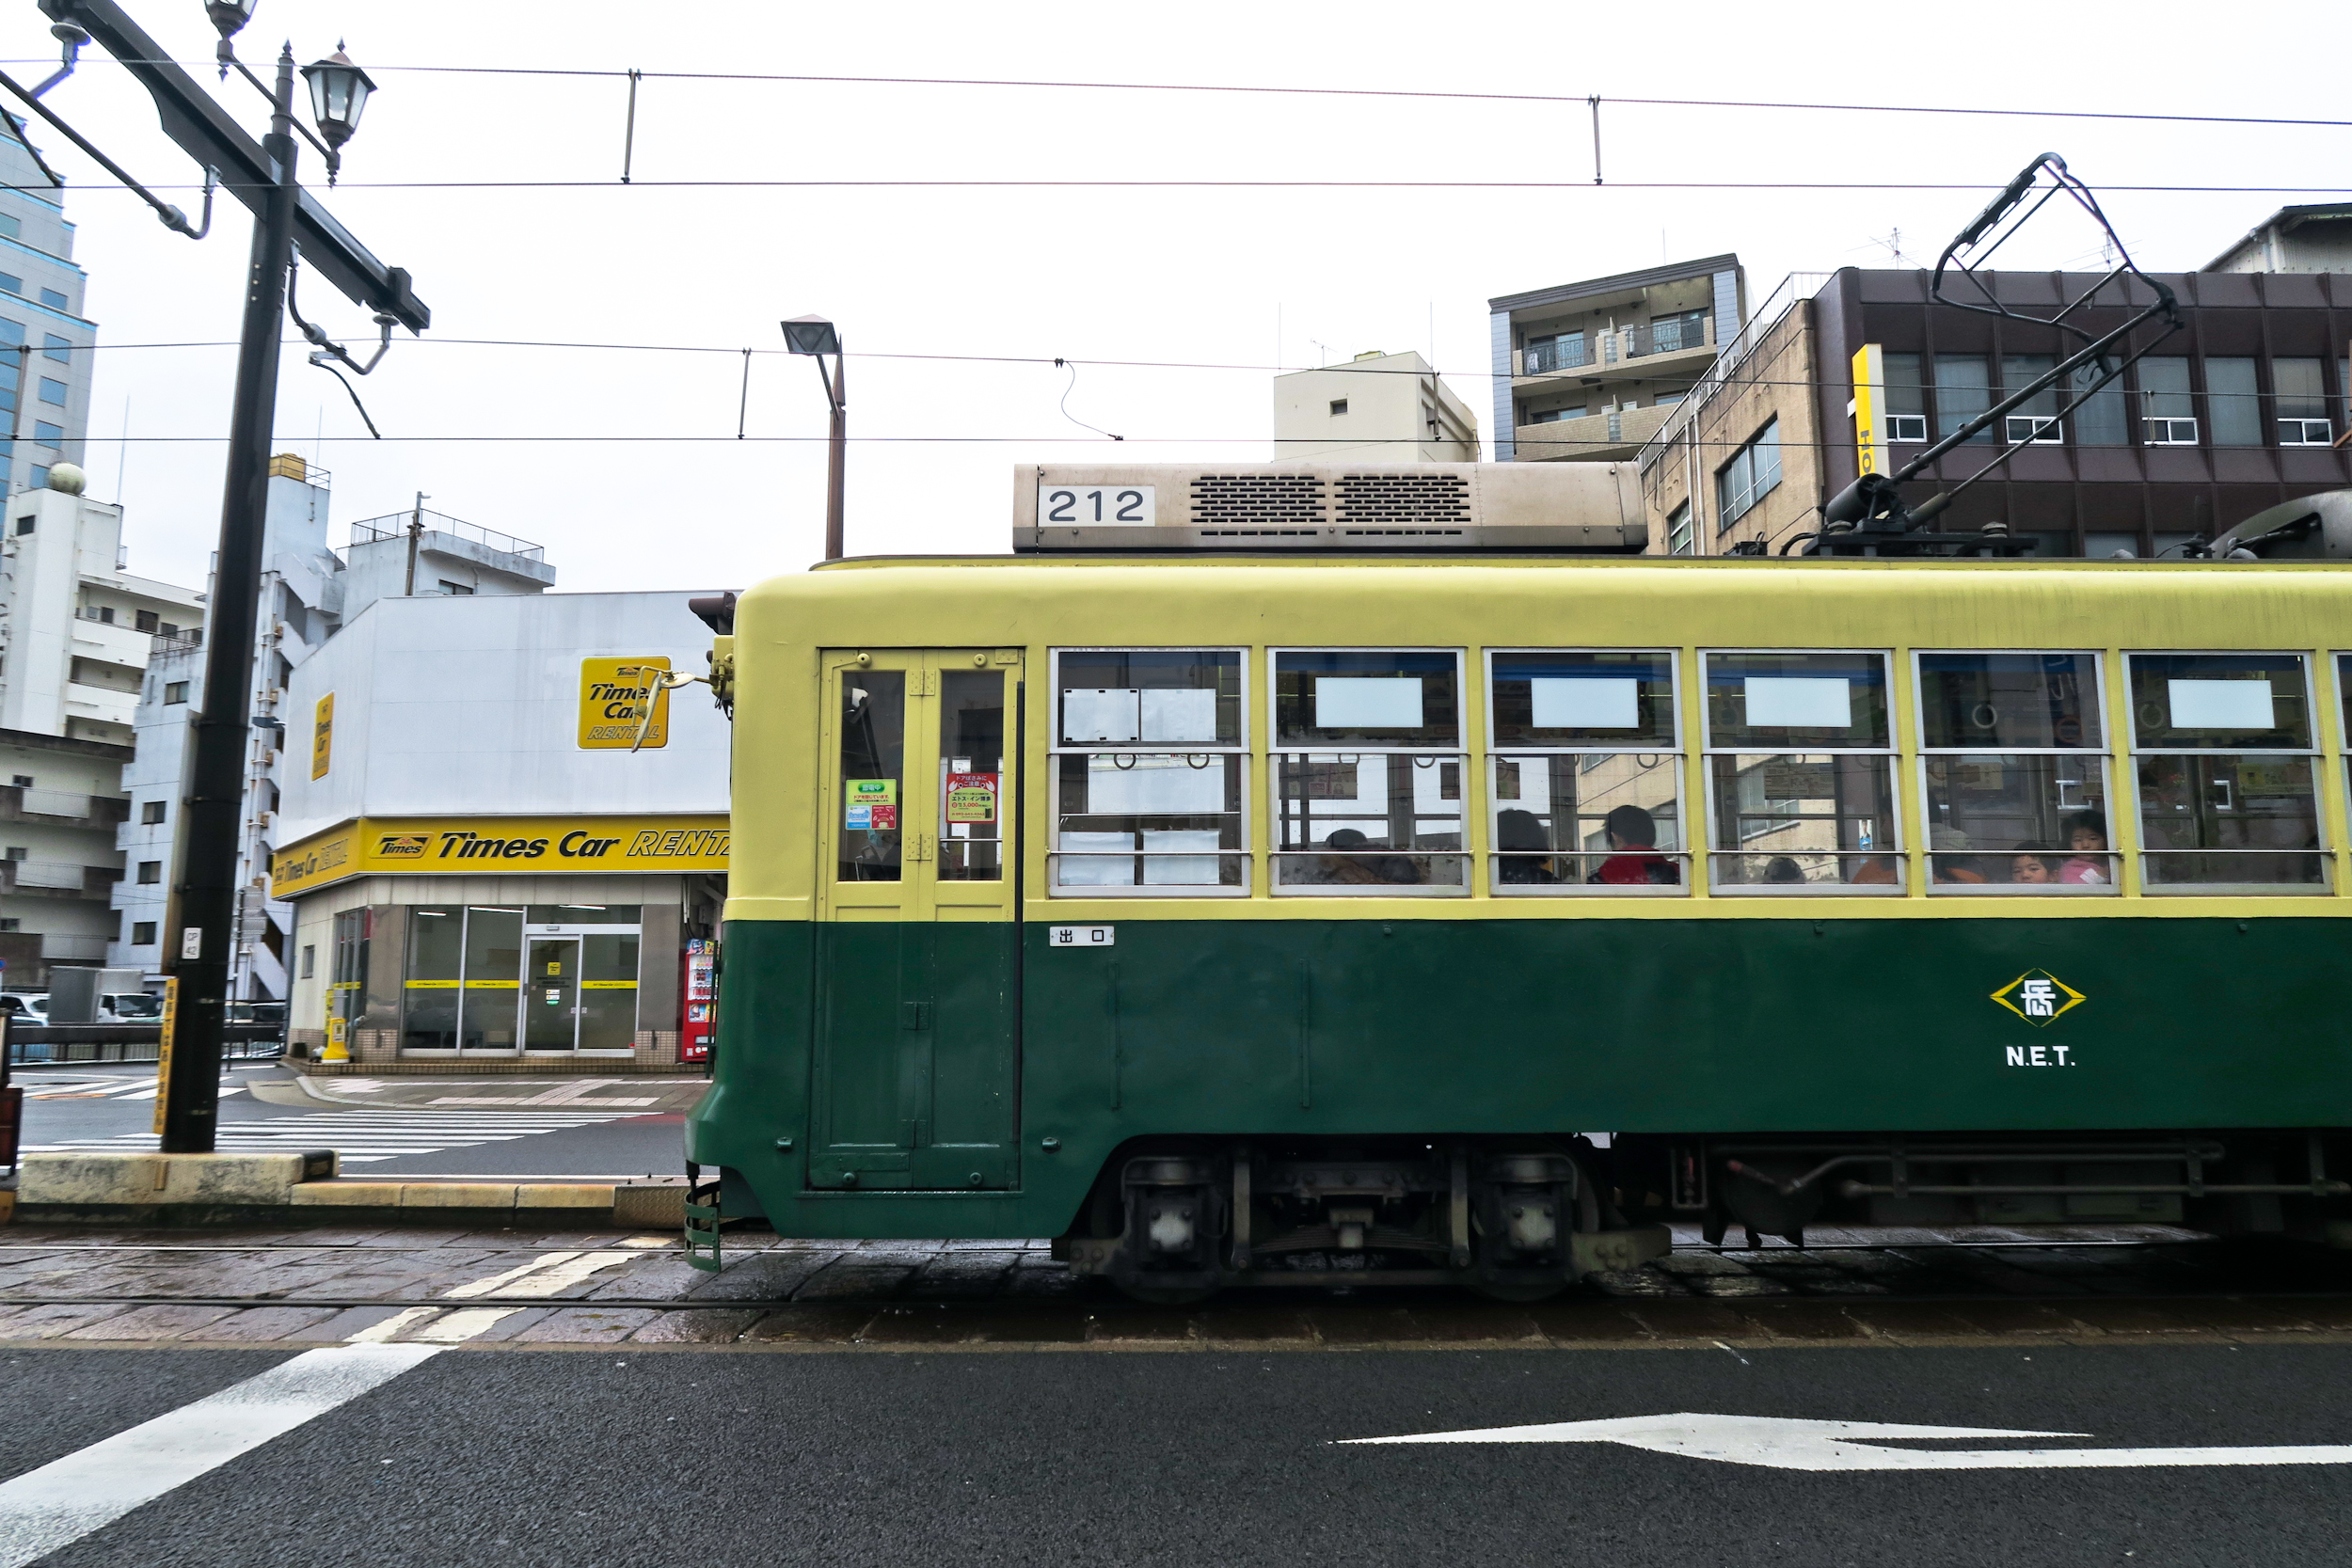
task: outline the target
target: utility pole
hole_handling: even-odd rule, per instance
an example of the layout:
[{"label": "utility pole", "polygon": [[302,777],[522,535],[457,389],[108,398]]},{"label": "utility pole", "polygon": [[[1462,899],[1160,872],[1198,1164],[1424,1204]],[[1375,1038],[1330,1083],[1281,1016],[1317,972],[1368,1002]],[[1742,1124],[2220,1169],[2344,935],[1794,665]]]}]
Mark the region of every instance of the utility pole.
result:
[{"label": "utility pole", "polygon": [[[296,245],[311,269],[346,295],[416,332],[429,325],[429,311],[412,296],[406,272],[383,265],[297,185],[292,48],[281,49],[271,86],[271,131],[258,146],[113,0],[39,0],[52,21],[78,24],[150,90],[166,133],[202,167],[220,170],[224,182],[255,214],[237,369],[216,567],[212,591],[201,712],[193,715],[165,953],[180,983],[172,1066],[162,1109],[162,1151],[204,1154],[215,1148],[223,1028],[241,893],[237,880],[266,515],[268,448],[272,437],[289,269]],[[320,114],[330,170],[364,101],[365,76],[342,61],[360,86],[343,82],[340,119]],[[208,7],[222,32],[221,61],[262,87],[230,52],[229,40],[251,8],[226,0]]]}]

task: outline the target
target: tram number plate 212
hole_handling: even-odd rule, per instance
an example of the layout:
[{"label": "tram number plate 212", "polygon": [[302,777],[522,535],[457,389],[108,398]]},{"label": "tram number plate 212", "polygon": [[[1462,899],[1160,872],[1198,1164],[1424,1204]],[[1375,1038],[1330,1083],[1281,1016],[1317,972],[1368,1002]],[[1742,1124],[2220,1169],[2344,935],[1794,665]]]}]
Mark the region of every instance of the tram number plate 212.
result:
[{"label": "tram number plate 212", "polygon": [[1056,948],[1093,947],[1105,948],[1115,944],[1115,927],[1107,925],[1057,925],[1049,927],[1048,934],[1049,946]]}]

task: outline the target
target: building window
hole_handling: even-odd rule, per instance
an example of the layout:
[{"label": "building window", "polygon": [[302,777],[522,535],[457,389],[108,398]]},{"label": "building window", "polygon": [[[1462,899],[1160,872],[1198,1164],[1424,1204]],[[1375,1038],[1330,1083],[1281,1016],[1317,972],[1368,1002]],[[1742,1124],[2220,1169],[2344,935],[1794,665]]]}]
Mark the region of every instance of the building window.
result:
[{"label": "building window", "polygon": [[39,489],[46,488],[50,470],[47,465],[33,465],[28,471],[28,481],[30,488]]},{"label": "building window", "polygon": [[1244,891],[1250,885],[1247,815],[1248,731],[1245,708],[1246,657],[1239,650],[1066,649],[1054,654],[1056,713],[1051,737],[1053,784],[1051,888],[1098,895],[1180,890],[1190,895]]},{"label": "building window", "polygon": [[1687,556],[1694,553],[1692,504],[1687,499],[1667,518],[1669,550],[1671,554]]},{"label": "building window", "polygon": [[2110,835],[2100,681],[2096,657],[2089,653],[1919,653],[1916,663],[1923,781],[1932,893],[1991,890],[2005,893],[2113,893],[2118,879]]},{"label": "building window", "polygon": [[63,312],[69,310],[70,303],[67,295],[57,291],[43,288],[39,291],[40,301],[46,307]]},{"label": "building window", "polygon": [[21,224],[19,219],[12,214],[0,214],[0,237],[10,239],[21,239]]},{"label": "building window", "polygon": [[1889,443],[1925,443],[1928,439],[1927,405],[1922,372],[1922,356],[1916,353],[1892,352],[1883,355],[1884,405],[1883,422]]},{"label": "building window", "polygon": [[60,450],[64,433],[61,427],[53,423],[36,420],[35,429],[36,444],[46,449]]},{"label": "building window", "polygon": [[2249,356],[2209,356],[2203,361],[2212,441],[2216,447],[2255,447],[2263,444],[2256,360]]},{"label": "building window", "polygon": [[164,688],[164,702],[167,705],[183,704],[188,701],[188,681],[167,682]]},{"label": "building window", "polygon": [[2127,654],[2145,881],[2151,891],[2324,883],[2326,858],[2315,789],[2317,764],[2303,655],[2277,654]]},{"label": "building window", "polygon": [[439,579],[438,586],[440,591],[444,595],[462,596],[471,596],[477,592],[473,586],[455,582],[448,579]]},{"label": "building window", "polygon": [[1328,408],[1330,417],[1337,417],[1345,416],[1348,412],[1348,399],[1338,399],[1329,401]]},{"label": "building window", "polygon": [[155,634],[161,626],[157,612],[147,610],[137,610],[135,616],[135,629],[143,633]]},{"label": "building window", "polygon": [[299,977],[303,979],[314,978],[315,973],[315,945],[307,944],[302,947],[299,970]]},{"label": "building window", "polygon": [[1467,895],[1470,890],[1465,832],[1461,655],[1442,650],[1278,650],[1273,652],[1274,805],[1279,816],[1272,891],[1320,895]]},{"label": "building window", "polygon": [[25,788],[35,787],[35,776],[25,775],[13,775],[11,781],[13,787]]},{"label": "building window", "polygon": [[167,803],[164,800],[159,800],[143,802],[141,809],[141,824],[146,825],[158,825],[165,822]]},{"label": "building window", "polygon": [[2142,358],[2137,368],[2140,405],[2140,424],[2142,443],[2152,446],[2198,445],[2200,434],[2190,389],[2190,361],[2185,356]]},{"label": "building window", "polygon": [[54,361],[70,364],[72,345],[68,340],[53,335],[45,335],[43,341],[43,356]]},{"label": "building window", "polygon": [[1719,512],[1719,531],[1727,529],[1780,483],[1781,470],[1776,418],[1772,420],[1718,472]]},{"label": "building window", "polygon": [[0,273],[0,289],[11,293],[23,294],[23,279],[15,275]]},{"label": "building window", "polygon": [[1522,374],[1536,375],[1590,363],[1591,357],[1582,330],[1528,339],[1522,354]]},{"label": "building window", "polygon": [[35,533],[37,518],[35,515],[24,515],[16,520],[15,532],[19,537]]},{"label": "building window", "polygon": [[[365,908],[335,914],[332,930],[332,971],[326,1009],[330,1028],[336,1019],[353,1024],[365,1016],[367,1002],[366,992],[373,927],[373,910]],[[516,993],[510,990],[506,994],[511,1000]]]},{"label": "building window", "polygon": [[1651,353],[1664,354],[1705,347],[1707,311],[1701,309],[1653,317],[1650,325]]},{"label": "building window", "polygon": [[132,946],[150,946],[155,943],[157,936],[157,923],[151,921],[134,923],[132,927]]},{"label": "building window", "polygon": [[66,404],[67,388],[64,383],[43,376],[38,383],[38,393],[40,401],[62,407]]},{"label": "building window", "polygon": [[1491,887],[1496,894],[1683,894],[1689,882],[1679,796],[1681,763],[1676,714],[1674,656],[1666,651],[1522,652],[1489,654],[1490,734],[1497,752],[1488,755]]},{"label": "building window", "polygon": [[21,920],[17,918],[0,918],[0,932],[13,932],[21,930]]},{"label": "building window", "polygon": [[[2055,385],[2032,396],[2004,419],[2004,444],[2055,444],[2062,441],[2062,432],[2058,416],[2058,393]],[[2056,357],[2048,355],[2011,355],[2003,357],[2003,382],[2005,394],[2013,394],[2055,368]]]},{"label": "building window", "polygon": [[162,865],[159,861],[146,861],[138,863],[136,875],[136,882],[143,885],[152,885],[161,883]]},{"label": "building window", "polygon": [[[1987,412],[1992,405],[1989,360],[1983,356],[1936,355],[1934,362],[1938,438],[1950,437],[1972,420]],[[1987,429],[1969,438],[1976,442],[1990,442],[1992,434]]]},{"label": "building window", "polygon": [[4,851],[0,851],[8,861],[23,862],[28,858],[28,848],[23,846],[7,846]]},{"label": "building window", "polygon": [[2095,362],[2078,367],[2072,374],[2074,436],[2078,447],[2119,447],[2128,445],[2127,429],[2128,416],[2120,380],[2112,380],[2097,391],[2089,391],[2104,373]]},{"label": "building window", "polygon": [[2272,360],[2272,369],[2278,437],[2280,446],[2329,446],[2333,440],[2333,424],[2328,414],[2322,381],[2322,361],[2315,357],[2282,357]]},{"label": "building window", "polygon": [[1898,893],[1905,876],[1897,832],[1885,655],[1874,651],[1705,653],[1706,740],[1712,830],[1710,878],[1718,889],[1762,893]]}]

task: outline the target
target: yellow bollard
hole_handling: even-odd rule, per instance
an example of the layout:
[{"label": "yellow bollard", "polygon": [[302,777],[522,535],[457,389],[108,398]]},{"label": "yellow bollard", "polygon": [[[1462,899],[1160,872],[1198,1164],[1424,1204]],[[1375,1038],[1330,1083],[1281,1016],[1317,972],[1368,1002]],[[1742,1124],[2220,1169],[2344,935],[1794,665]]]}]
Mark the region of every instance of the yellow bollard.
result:
[{"label": "yellow bollard", "polygon": [[346,1020],[338,1017],[328,1019],[328,1038],[320,1058],[321,1062],[349,1062],[350,1057],[346,1042]]}]

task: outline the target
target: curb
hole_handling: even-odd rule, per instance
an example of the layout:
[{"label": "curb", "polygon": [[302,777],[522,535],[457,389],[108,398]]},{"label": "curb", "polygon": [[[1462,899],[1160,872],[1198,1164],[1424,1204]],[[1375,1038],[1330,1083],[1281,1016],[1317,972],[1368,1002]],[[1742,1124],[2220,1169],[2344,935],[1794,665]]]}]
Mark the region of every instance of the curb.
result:
[{"label": "curb", "polygon": [[603,1227],[644,1229],[683,1227],[686,1183],[676,1179],[626,1182],[373,1180],[338,1178],[297,1183],[287,1203],[44,1203],[0,1205],[0,1223],[128,1225],[176,1227],[256,1225],[334,1226],[358,1223],[480,1227],[541,1226],[558,1228]]}]

